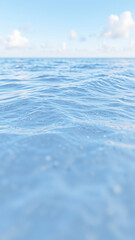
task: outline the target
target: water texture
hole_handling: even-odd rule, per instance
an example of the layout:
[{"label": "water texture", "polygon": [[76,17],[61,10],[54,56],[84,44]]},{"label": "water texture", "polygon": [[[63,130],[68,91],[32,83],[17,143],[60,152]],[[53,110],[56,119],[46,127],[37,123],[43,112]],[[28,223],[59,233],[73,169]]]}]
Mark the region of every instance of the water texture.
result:
[{"label": "water texture", "polygon": [[135,59],[34,59],[0,59],[0,240],[6,240],[128,240],[135,240]]}]

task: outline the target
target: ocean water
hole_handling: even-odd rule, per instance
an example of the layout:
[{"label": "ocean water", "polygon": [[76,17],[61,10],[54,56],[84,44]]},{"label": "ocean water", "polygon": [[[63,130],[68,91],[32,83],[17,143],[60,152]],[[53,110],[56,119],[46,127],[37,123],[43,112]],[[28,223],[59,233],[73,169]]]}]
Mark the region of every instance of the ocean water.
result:
[{"label": "ocean water", "polygon": [[135,59],[31,59],[0,59],[0,240],[128,240],[135,240]]}]

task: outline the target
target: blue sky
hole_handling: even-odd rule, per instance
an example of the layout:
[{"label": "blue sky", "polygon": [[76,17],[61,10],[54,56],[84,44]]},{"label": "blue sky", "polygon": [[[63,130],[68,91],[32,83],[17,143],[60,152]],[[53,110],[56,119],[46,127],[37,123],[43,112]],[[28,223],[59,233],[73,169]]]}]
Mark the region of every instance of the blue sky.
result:
[{"label": "blue sky", "polygon": [[116,0],[111,1],[105,0],[54,0],[26,0],[0,0],[0,57],[135,57],[135,0]]}]

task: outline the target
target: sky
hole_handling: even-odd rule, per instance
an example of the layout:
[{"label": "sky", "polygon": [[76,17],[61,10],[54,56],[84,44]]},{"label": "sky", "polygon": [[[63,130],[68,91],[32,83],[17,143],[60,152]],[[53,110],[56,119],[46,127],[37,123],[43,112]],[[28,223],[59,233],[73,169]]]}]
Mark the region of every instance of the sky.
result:
[{"label": "sky", "polygon": [[135,0],[115,0],[111,1],[107,0],[0,0],[0,57],[135,57]]}]

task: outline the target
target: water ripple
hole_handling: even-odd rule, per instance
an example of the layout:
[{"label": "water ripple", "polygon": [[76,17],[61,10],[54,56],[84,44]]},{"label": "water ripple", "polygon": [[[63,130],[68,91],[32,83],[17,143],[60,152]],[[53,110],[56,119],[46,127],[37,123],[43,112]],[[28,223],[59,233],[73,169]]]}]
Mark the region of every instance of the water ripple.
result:
[{"label": "water ripple", "polygon": [[104,239],[121,240],[134,239],[135,232],[134,223],[135,207],[134,203],[135,191],[134,185],[135,177],[134,171],[135,147],[135,59],[31,59],[4,59],[0,60],[0,175],[1,179],[0,188],[1,195],[0,200],[0,210],[2,217],[2,221],[0,229],[0,239],[7,240],[39,239],[44,240],[45,235],[48,240],[73,240]]}]

